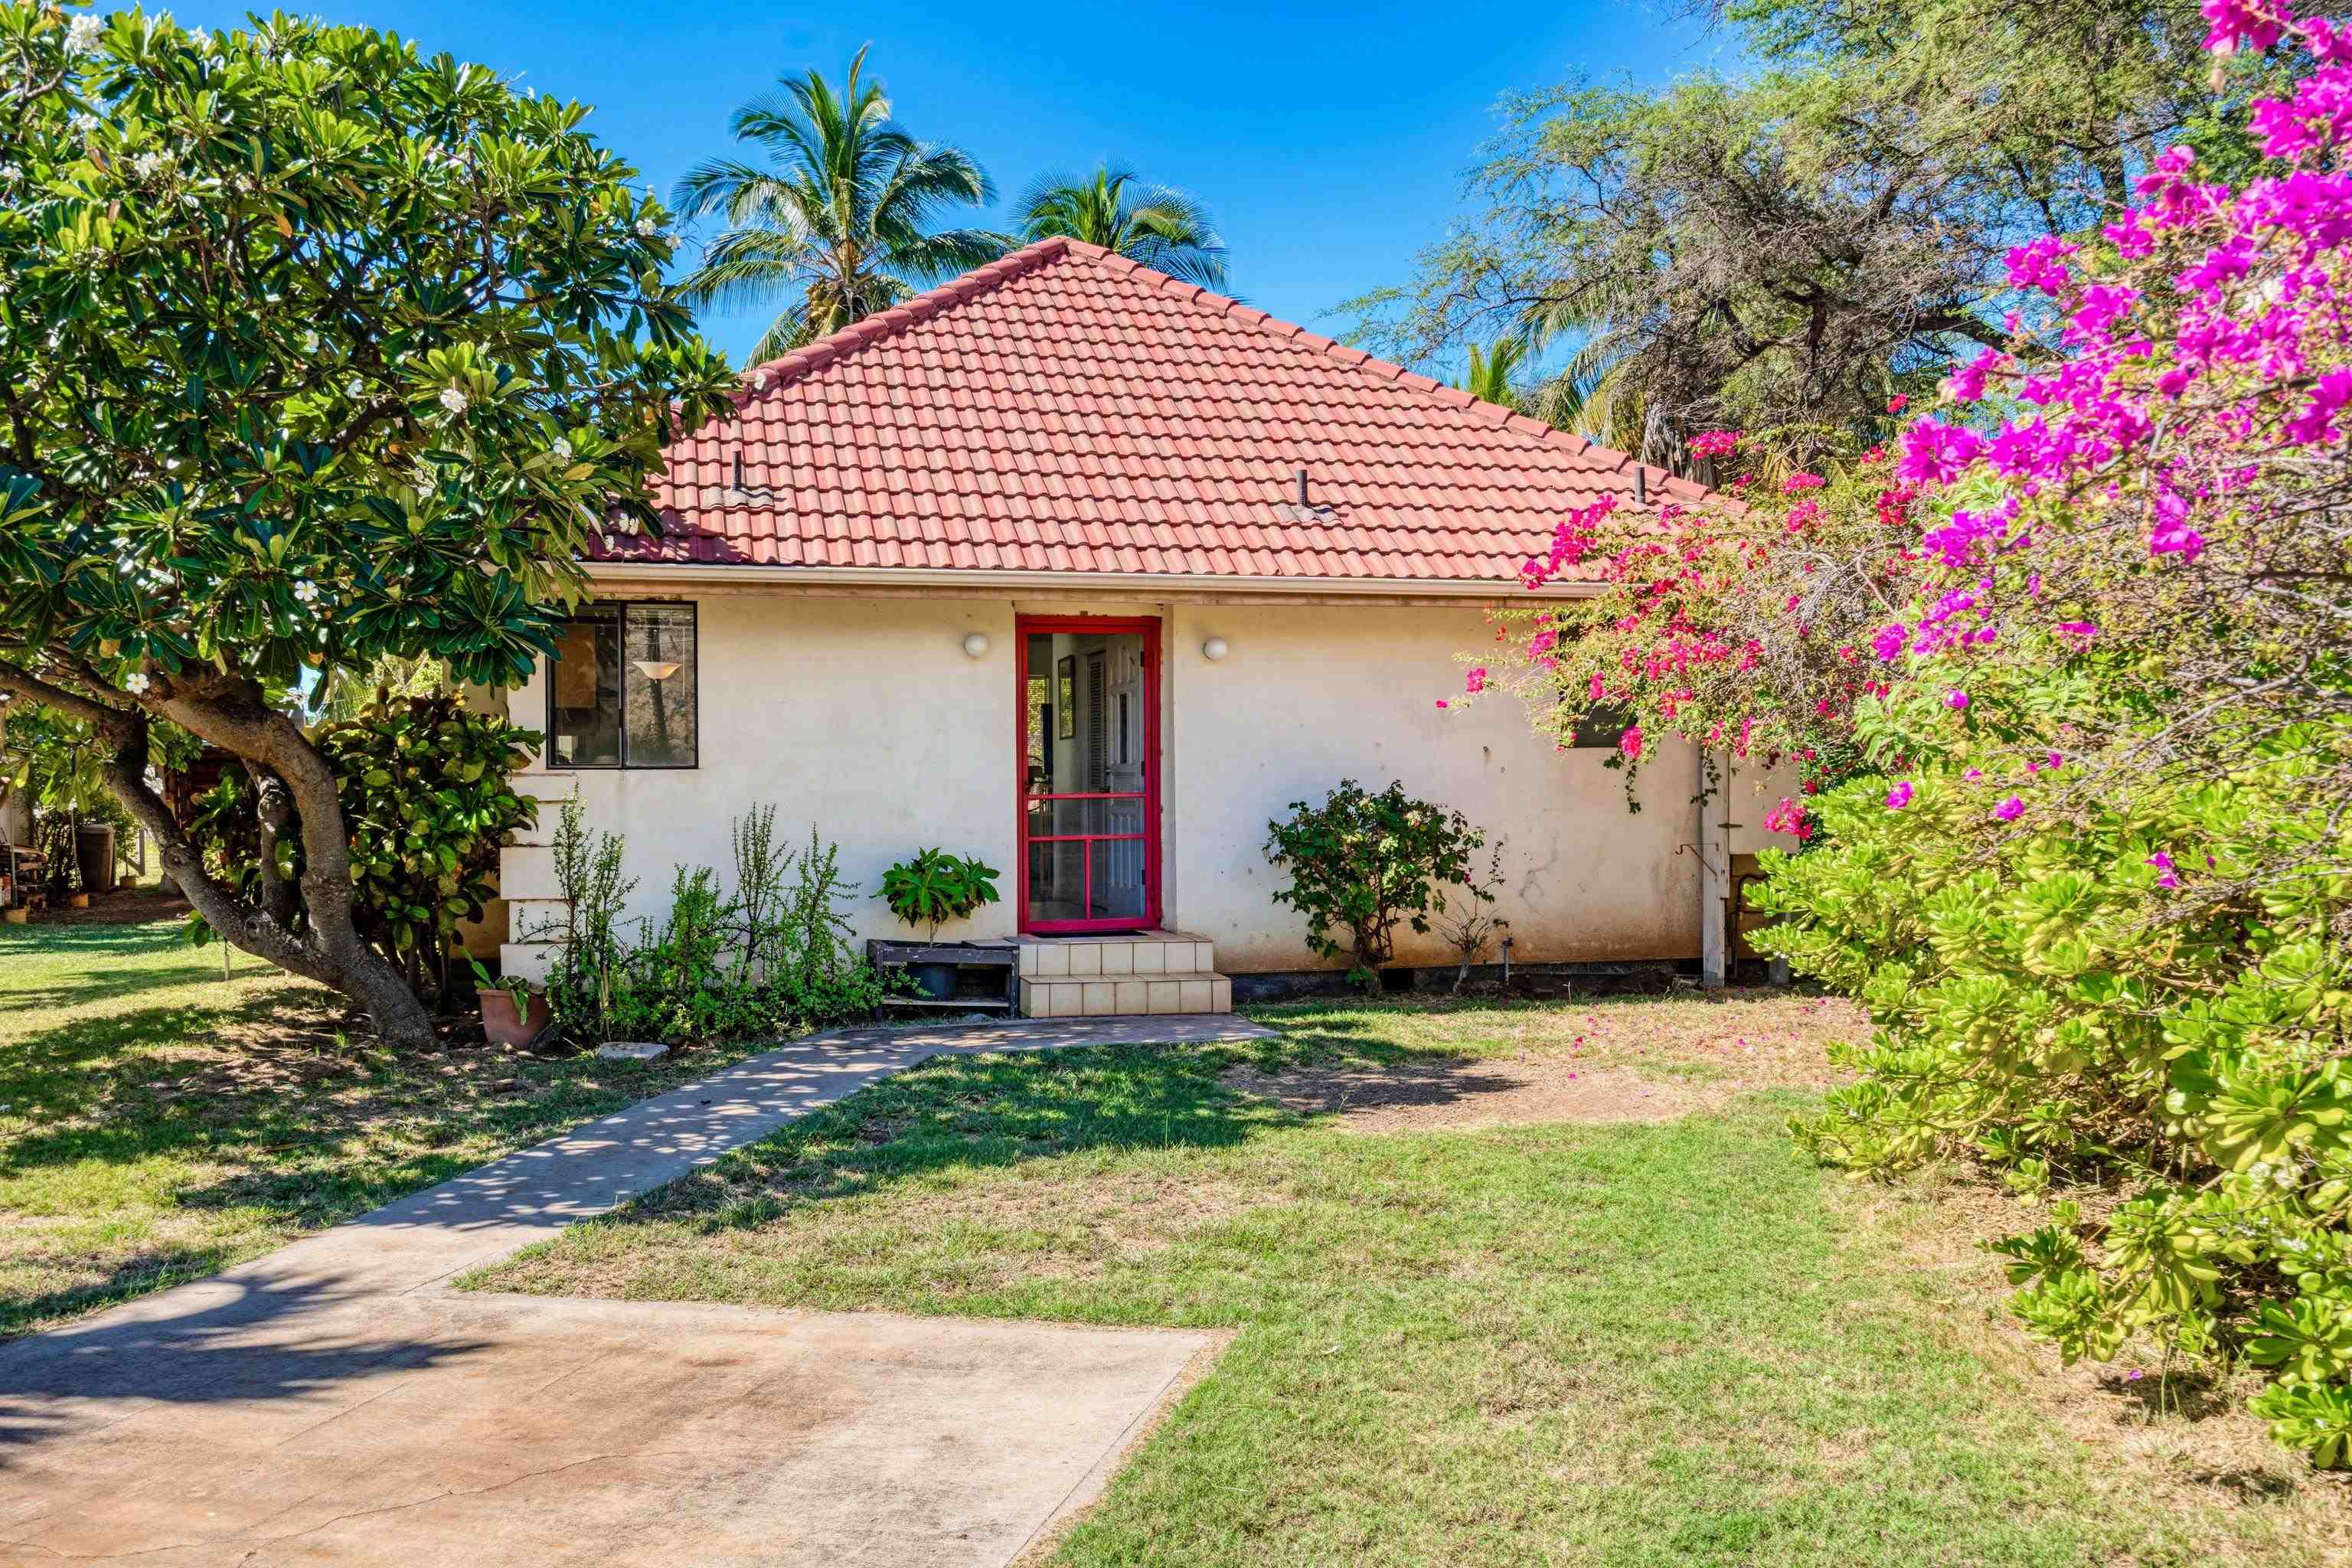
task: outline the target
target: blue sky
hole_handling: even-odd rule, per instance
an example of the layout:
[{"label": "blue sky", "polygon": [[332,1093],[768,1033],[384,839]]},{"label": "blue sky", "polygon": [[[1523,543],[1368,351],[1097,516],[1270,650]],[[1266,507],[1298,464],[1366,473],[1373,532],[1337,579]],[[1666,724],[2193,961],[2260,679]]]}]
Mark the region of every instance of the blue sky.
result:
[{"label": "blue sky", "polygon": [[[1494,128],[1493,107],[1501,93],[1581,75],[1654,83],[1714,63],[1721,45],[1633,0],[1531,8],[1510,16],[1450,5],[971,4],[795,6],[790,2],[447,4],[416,0],[286,0],[289,9],[386,28],[596,107],[589,127],[643,170],[664,198],[680,171],[725,146],[728,112],[787,72],[815,65],[837,76],[860,43],[889,87],[899,119],[918,136],[958,142],[981,160],[1007,202],[1041,171],[1085,168],[1107,154],[1208,202],[1228,242],[1234,290],[1272,313],[1331,332],[1344,323],[1325,314],[1340,300],[1409,276],[1412,258],[1458,212],[1461,174]],[[706,332],[739,359],[752,345],[760,322],[711,315]],[[244,6],[171,5],[183,23],[239,26]]]}]

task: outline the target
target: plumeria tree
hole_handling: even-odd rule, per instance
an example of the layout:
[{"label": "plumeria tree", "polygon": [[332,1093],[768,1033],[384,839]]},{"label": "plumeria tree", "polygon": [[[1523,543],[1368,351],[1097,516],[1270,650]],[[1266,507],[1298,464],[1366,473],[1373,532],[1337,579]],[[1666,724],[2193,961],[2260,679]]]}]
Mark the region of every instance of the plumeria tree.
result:
[{"label": "plumeria tree", "polygon": [[[349,837],[332,773],[284,700],[305,679],[429,655],[465,682],[511,682],[525,678],[582,581],[576,556],[593,532],[654,524],[645,485],[667,430],[723,410],[730,375],[660,278],[671,252],[662,208],[632,187],[634,172],[583,132],[583,107],[513,89],[493,73],[370,30],[276,16],[215,36],[134,11],[106,16],[19,2],[0,5],[0,693],[87,724],[105,741],[107,784],[161,845],[163,863],[215,931],[244,950],[347,993],[397,1045],[427,1039],[428,1020],[398,973],[353,930]],[[165,721],[239,758],[260,789],[264,837],[299,841],[300,858],[266,852],[249,893],[216,881],[148,782],[151,733]]]}]

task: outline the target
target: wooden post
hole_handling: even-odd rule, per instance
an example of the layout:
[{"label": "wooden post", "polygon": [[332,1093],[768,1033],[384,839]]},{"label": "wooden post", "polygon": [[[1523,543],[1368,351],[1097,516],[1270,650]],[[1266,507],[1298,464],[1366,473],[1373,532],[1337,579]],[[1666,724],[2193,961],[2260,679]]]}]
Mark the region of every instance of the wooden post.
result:
[{"label": "wooden post", "polygon": [[1729,881],[1729,838],[1727,820],[1729,781],[1727,769],[1719,788],[1711,794],[1707,792],[1706,758],[1703,750],[1699,753],[1701,804],[1699,809],[1698,839],[1702,987],[1714,992],[1726,984],[1727,959],[1727,907]]}]

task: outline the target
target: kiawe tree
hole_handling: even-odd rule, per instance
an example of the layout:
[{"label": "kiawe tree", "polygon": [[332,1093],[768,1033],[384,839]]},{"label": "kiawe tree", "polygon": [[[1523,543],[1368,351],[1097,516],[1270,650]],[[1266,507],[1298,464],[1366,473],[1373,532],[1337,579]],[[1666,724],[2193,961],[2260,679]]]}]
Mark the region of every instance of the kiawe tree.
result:
[{"label": "kiawe tree", "polygon": [[[354,931],[349,831],[328,762],[287,710],[302,678],[433,656],[464,682],[512,683],[527,677],[583,583],[578,552],[596,532],[658,526],[645,489],[667,431],[723,411],[732,379],[660,274],[672,251],[660,206],[631,187],[635,172],[583,132],[583,107],[515,90],[491,72],[371,30],[274,16],[247,32],[213,35],[131,11],[100,17],[46,5],[0,5],[0,694],[89,724],[107,744],[106,784],[161,846],[163,862],[214,931],[241,949],[351,995],[394,1045],[425,1041],[430,1023],[398,972]],[[236,756],[259,786],[264,837],[299,842],[300,857],[267,855],[249,890],[217,880],[148,782],[152,734],[165,721]]]},{"label": "kiawe tree", "polygon": [[1892,395],[1929,394],[1951,363],[2012,340],[2002,256],[2032,237],[2095,233],[2166,145],[2183,142],[2225,171],[2254,156],[2243,125],[2251,95],[2299,64],[2247,53],[2219,63],[2225,89],[2210,90],[2216,61],[2194,47],[2206,26],[2192,0],[1702,0],[1693,6],[1730,26],[1753,68],[1736,74],[1693,74],[1654,92],[1581,81],[1507,98],[1500,136],[1468,181],[1479,211],[1423,256],[1412,281],[1359,300],[1361,341],[1407,361],[1439,361],[1465,342],[1516,333],[1555,353],[1559,383],[1538,411],[1653,461],[1682,466],[1691,434],[1727,426],[1800,465],[1894,434],[1883,410]]}]

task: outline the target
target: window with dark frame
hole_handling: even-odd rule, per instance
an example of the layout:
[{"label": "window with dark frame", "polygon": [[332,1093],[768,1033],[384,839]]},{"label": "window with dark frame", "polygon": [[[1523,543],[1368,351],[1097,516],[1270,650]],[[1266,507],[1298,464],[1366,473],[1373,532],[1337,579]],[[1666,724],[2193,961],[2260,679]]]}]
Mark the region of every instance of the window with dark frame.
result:
[{"label": "window with dark frame", "polygon": [[698,764],[698,683],[696,607],[690,604],[608,604],[585,605],[563,626],[549,671],[550,763],[562,768],[693,768]]}]

